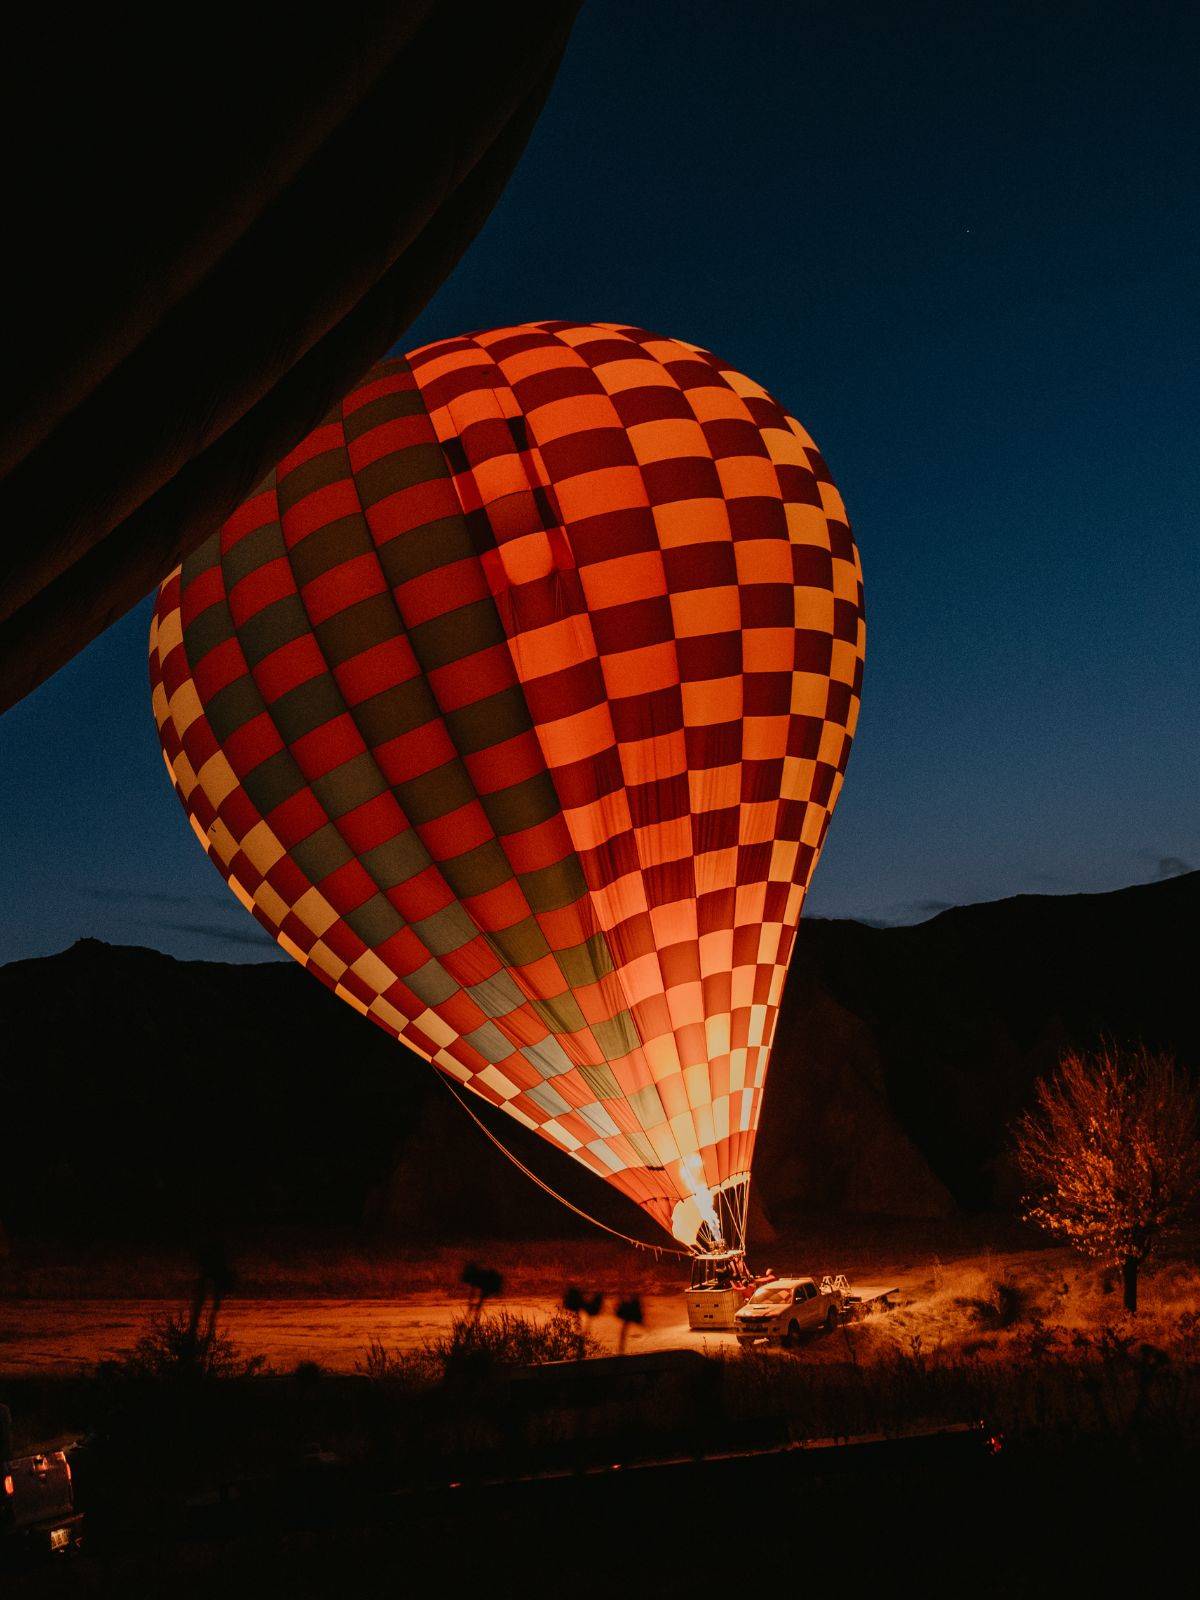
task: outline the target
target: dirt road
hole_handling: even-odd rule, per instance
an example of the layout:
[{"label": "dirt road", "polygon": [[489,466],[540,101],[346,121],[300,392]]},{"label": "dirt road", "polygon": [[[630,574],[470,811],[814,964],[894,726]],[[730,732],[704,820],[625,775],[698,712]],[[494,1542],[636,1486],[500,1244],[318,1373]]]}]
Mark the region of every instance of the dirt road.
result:
[{"label": "dirt road", "polygon": [[[373,1339],[392,1349],[413,1349],[448,1329],[454,1316],[463,1310],[464,1300],[435,1295],[416,1295],[400,1300],[344,1299],[231,1299],[222,1310],[221,1327],[246,1355],[263,1353],[273,1367],[285,1372],[310,1359],[333,1371],[352,1372]],[[75,1373],[131,1348],[154,1316],[175,1308],[174,1302],[122,1299],[0,1300],[0,1376]],[[731,1334],[695,1335],[688,1331],[682,1294],[644,1296],[645,1326],[630,1328],[628,1350],[734,1346]],[[495,1303],[515,1311],[548,1315],[557,1306],[554,1298],[507,1298]],[[615,1317],[606,1313],[593,1320],[592,1333],[607,1347],[615,1349],[621,1326]]]}]

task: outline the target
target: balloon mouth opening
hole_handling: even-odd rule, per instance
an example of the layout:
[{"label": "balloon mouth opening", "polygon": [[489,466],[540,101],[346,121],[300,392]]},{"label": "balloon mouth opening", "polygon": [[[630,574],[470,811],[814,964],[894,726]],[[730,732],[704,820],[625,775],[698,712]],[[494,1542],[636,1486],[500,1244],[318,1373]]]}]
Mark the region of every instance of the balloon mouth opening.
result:
[{"label": "balloon mouth opening", "polygon": [[745,1219],[749,1180],[748,1174],[736,1175],[713,1188],[705,1180],[700,1156],[692,1156],[680,1162],[678,1170],[680,1186],[685,1192],[673,1209],[670,1231],[678,1242],[696,1253],[710,1254],[743,1249],[745,1242]]}]

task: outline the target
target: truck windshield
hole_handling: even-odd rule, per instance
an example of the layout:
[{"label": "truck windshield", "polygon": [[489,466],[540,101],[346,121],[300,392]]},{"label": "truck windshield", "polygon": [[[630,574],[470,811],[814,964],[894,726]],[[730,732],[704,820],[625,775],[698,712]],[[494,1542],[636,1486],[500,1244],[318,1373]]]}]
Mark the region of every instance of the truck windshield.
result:
[{"label": "truck windshield", "polygon": [[790,1287],[776,1284],[761,1286],[751,1297],[748,1304],[754,1306],[780,1305],[789,1303],[792,1298],[792,1291]]}]

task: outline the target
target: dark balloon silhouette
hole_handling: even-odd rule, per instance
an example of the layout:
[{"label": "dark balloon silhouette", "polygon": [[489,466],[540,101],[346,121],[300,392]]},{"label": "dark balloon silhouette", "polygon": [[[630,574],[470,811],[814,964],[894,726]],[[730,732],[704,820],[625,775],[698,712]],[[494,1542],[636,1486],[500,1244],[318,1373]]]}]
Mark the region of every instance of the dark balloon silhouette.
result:
[{"label": "dark balloon silhouette", "polygon": [[405,329],[453,267],[491,209],[521,152],[553,79],[577,5],[576,0],[532,0],[520,7],[483,7],[461,0],[340,6],[313,29],[249,7],[229,26],[220,15],[78,14],[65,26],[50,12],[11,20],[6,36],[2,104],[7,147],[5,281],[6,377],[0,409],[0,711],[20,699],[128,609],[229,514],[281,454],[307,433]]}]

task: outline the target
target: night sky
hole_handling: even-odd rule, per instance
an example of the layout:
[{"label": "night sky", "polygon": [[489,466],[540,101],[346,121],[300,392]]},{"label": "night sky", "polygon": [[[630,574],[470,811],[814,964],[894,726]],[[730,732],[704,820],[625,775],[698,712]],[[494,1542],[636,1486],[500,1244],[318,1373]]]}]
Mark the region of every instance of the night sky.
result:
[{"label": "night sky", "polygon": [[[769,387],[816,437],[844,494],[863,556],[869,629],[863,713],[844,791],[809,901],[808,913],[907,923],[949,905],[1009,895],[1116,888],[1200,865],[1199,449],[1200,7],[1063,3],[898,5],[589,0],[530,148],[485,230],[402,347],[477,327],[546,318],[628,321],[707,346]],[[145,664],[149,599],[0,722],[0,960],[50,953],[87,934],[193,957],[261,960],[274,948],[208,866],[167,783],[150,712]],[[380,150],[383,177],[400,157]]]}]

